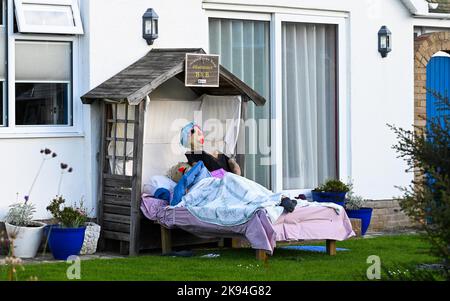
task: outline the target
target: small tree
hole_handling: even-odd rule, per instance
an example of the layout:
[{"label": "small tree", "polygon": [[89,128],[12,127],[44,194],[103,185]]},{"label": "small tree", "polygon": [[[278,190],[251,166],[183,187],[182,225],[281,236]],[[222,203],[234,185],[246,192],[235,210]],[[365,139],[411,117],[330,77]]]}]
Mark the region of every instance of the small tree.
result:
[{"label": "small tree", "polygon": [[432,93],[438,101],[437,110],[441,113],[441,117],[427,118],[427,127],[423,129],[416,127],[412,130],[406,130],[389,125],[397,135],[398,143],[393,147],[399,155],[398,157],[404,159],[408,166],[408,172],[415,172],[416,176],[409,187],[400,188],[404,194],[403,198],[400,202],[401,209],[413,220],[417,222],[421,229],[425,232],[425,236],[432,246],[431,252],[442,259],[445,269],[445,277],[450,280],[449,270],[450,266],[450,122],[449,118],[450,108],[450,100],[437,93]]}]

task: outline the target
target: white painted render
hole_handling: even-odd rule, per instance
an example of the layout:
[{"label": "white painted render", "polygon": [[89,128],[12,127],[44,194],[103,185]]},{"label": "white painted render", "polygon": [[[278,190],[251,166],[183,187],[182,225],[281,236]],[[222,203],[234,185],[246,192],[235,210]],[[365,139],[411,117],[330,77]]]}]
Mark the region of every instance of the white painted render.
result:
[{"label": "white painted render", "polygon": [[[33,138],[0,128],[0,156],[2,162],[0,180],[0,219],[6,211],[8,206],[15,201],[17,192],[26,193],[39,162],[39,149],[46,146],[58,152],[58,158],[75,167],[75,173],[64,178],[63,194],[71,201],[77,201],[84,196],[86,206],[95,207],[97,186],[97,156],[99,141],[98,105],[80,105],[79,96],[98,85],[138,59],[153,47],[160,48],[185,47],[201,47],[208,51],[208,16],[217,15],[274,20],[281,14],[293,14],[299,18],[334,17],[345,21],[346,40],[340,45],[345,45],[346,61],[339,66],[345,81],[346,111],[341,113],[346,119],[340,131],[346,133],[345,153],[340,155],[346,163],[348,178],[353,179],[356,192],[369,199],[388,199],[401,194],[394,186],[408,184],[413,176],[405,172],[406,165],[399,159],[391,148],[395,142],[395,137],[385,124],[393,124],[408,128],[413,124],[413,94],[414,90],[413,57],[414,26],[450,29],[450,21],[414,17],[401,0],[180,0],[79,0],[85,34],[78,38],[79,52],[73,63],[79,68],[75,78],[78,86],[74,100],[80,108],[80,126],[67,133],[39,133]],[[48,162],[31,198],[38,208],[37,218],[49,218],[45,208],[56,191],[59,170],[54,162]],[[159,16],[159,37],[151,47],[142,38],[142,16],[147,8],[153,8]],[[393,34],[393,51],[383,60],[377,50],[377,32],[382,25],[387,25]],[[278,103],[282,99],[271,99]]]}]

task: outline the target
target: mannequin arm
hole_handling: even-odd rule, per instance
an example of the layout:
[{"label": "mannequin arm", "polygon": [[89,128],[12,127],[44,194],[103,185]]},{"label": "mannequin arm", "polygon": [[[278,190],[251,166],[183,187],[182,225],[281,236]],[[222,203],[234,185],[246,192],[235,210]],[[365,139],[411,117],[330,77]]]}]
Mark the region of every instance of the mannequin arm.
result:
[{"label": "mannequin arm", "polygon": [[241,169],[239,165],[235,160],[230,158],[228,161],[229,166],[232,172],[237,175],[241,176]]}]

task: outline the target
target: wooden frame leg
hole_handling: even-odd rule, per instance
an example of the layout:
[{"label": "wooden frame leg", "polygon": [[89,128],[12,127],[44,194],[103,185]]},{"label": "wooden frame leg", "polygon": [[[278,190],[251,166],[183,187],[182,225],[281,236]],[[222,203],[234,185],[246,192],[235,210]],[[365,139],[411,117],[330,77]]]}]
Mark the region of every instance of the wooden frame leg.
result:
[{"label": "wooden frame leg", "polygon": [[231,243],[231,247],[234,249],[240,249],[241,247],[241,242],[239,238],[232,238]]},{"label": "wooden frame leg", "polygon": [[125,241],[120,241],[120,254],[123,255],[129,255],[129,242]]},{"label": "wooden frame leg", "polygon": [[334,240],[326,240],[326,250],[327,254],[331,256],[335,256],[336,254],[336,241]]},{"label": "wooden frame leg", "polygon": [[172,251],[171,238],[171,234],[170,229],[166,228],[165,227],[161,225],[161,238],[162,254],[166,254],[171,252]]},{"label": "wooden frame leg", "polygon": [[263,261],[267,261],[268,257],[267,252],[264,250],[259,250],[261,249],[257,250],[256,251],[256,259],[259,260]]}]

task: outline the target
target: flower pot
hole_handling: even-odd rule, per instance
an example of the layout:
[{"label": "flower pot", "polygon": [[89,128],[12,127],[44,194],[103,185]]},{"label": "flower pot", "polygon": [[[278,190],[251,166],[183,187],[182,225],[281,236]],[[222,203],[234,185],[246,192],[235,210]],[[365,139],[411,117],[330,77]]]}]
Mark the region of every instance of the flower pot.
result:
[{"label": "flower pot", "polygon": [[54,258],[60,260],[67,260],[68,257],[74,255],[79,255],[83,244],[85,233],[86,227],[72,228],[63,228],[59,225],[52,225],[47,227],[45,232],[47,232],[48,238],[48,244]]},{"label": "flower pot", "polygon": [[346,209],[347,214],[349,218],[360,219],[361,219],[361,235],[365,235],[369,227],[371,220],[373,209],[374,208],[361,208],[356,210],[352,210]]},{"label": "flower pot", "polygon": [[335,203],[341,206],[344,206],[346,194],[346,192],[320,192],[312,191],[312,195],[313,201],[318,202],[326,202]]},{"label": "flower pot", "polygon": [[83,245],[80,254],[84,255],[89,254],[94,254],[97,249],[98,239],[99,241],[101,226],[95,223],[89,222],[87,223],[86,224],[86,228]]},{"label": "flower pot", "polygon": [[21,258],[32,258],[36,256],[37,252],[42,241],[44,226],[45,228],[46,224],[39,222],[33,222],[34,226],[26,227],[20,227],[12,225],[6,222],[5,225],[6,231],[8,235],[8,240],[13,241],[14,247],[14,256]]}]

